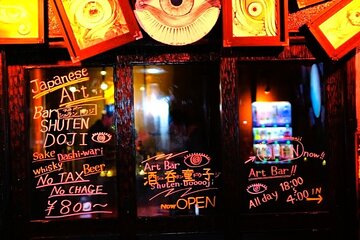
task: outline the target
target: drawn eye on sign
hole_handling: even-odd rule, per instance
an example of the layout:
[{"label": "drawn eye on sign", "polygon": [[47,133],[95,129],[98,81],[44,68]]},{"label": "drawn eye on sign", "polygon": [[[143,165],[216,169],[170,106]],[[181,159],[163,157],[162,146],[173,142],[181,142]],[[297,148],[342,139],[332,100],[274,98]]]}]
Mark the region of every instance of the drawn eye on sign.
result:
[{"label": "drawn eye on sign", "polygon": [[244,46],[285,46],[289,44],[289,40],[287,30],[287,16],[288,10],[287,1],[273,0],[231,0],[227,1],[223,1],[223,47]]},{"label": "drawn eye on sign", "polygon": [[267,190],[267,186],[264,184],[258,183],[254,183],[256,184],[252,184],[247,187],[246,191],[250,194],[259,194],[265,192]]},{"label": "drawn eye on sign", "polygon": [[112,137],[112,135],[108,133],[104,132],[96,132],[98,133],[93,133],[91,138],[92,138],[93,141],[99,143],[106,143],[110,141]]},{"label": "drawn eye on sign", "polygon": [[208,155],[201,153],[191,153],[193,154],[189,154],[184,157],[184,162],[187,166],[192,167],[201,167],[206,165],[210,162],[210,158]]},{"label": "drawn eye on sign", "polygon": [[186,45],[196,42],[209,33],[217,21],[220,13],[221,4],[219,0],[196,0],[178,1],[140,0],[136,0],[134,13],[141,27],[154,39],[165,44],[172,45]]},{"label": "drawn eye on sign", "polygon": [[54,10],[56,17],[59,22],[64,40],[70,55],[73,62],[77,62],[114,48],[142,38],[142,33],[141,33],[135,18],[132,13],[132,9],[127,1],[117,0],[99,0],[95,1],[83,0],[76,1],[52,0],[51,5]]}]

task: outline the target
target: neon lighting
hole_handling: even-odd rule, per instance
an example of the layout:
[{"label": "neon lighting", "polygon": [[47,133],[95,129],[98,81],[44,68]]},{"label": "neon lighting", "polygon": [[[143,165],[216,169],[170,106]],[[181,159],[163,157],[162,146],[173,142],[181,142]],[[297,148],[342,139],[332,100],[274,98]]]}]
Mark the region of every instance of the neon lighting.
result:
[{"label": "neon lighting", "polygon": [[313,64],[311,67],[310,80],[310,94],[311,102],[314,113],[317,119],[320,115],[321,105],[321,94],[320,81],[319,70],[316,64]]}]

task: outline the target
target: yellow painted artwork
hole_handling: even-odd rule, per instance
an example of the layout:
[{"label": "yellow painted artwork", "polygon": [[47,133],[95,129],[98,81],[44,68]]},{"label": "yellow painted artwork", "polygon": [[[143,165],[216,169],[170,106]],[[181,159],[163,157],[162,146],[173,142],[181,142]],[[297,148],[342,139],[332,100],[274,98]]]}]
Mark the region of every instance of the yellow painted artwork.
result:
[{"label": "yellow painted artwork", "polygon": [[39,38],[39,12],[38,1],[28,0],[16,0],[18,1],[10,0],[0,0],[0,38],[9,38],[7,39],[16,38]]},{"label": "yellow painted artwork", "polygon": [[276,22],[276,7],[275,0],[232,0],[233,12],[233,36],[236,37],[263,36],[275,36],[278,34]]},{"label": "yellow painted artwork", "polygon": [[129,29],[122,11],[118,3],[118,0],[99,0],[95,1],[83,0],[64,0],[62,2],[71,26],[74,35],[80,49],[84,49],[113,38],[128,33]]},{"label": "yellow painted artwork", "polygon": [[319,28],[326,37],[335,50],[344,44],[344,43],[350,39],[360,31],[360,0],[352,1],[339,11],[320,25],[319,24]]}]

